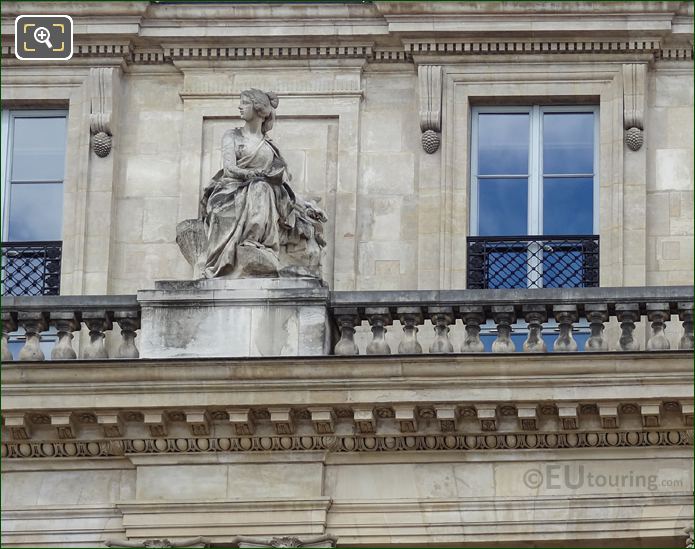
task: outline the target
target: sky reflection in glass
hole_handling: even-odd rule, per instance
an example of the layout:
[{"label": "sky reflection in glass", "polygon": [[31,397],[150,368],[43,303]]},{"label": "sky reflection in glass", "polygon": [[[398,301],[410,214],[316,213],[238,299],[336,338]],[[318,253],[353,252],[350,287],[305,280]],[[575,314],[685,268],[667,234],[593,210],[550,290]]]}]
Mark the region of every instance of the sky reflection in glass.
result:
[{"label": "sky reflection in glass", "polygon": [[14,127],[12,147],[12,173],[11,177],[13,181],[42,181],[49,180],[62,181],[64,176],[66,132],[66,117],[48,118],[44,117],[24,118],[19,117],[14,119]]},{"label": "sky reflection in glass", "polygon": [[593,174],[594,142],[594,113],[544,113],[543,118],[543,174]]},{"label": "sky reflection in glass", "polygon": [[543,234],[552,235],[588,235],[593,234],[593,178],[549,178],[545,177],[543,184]]},{"label": "sky reflection in glass", "polygon": [[32,183],[30,184],[13,184],[11,187],[8,241],[27,241],[62,240],[62,222],[63,188],[62,183]]},{"label": "sky reflection in glass", "polygon": [[527,233],[528,198],[528,184],[526,179],[479,179],[479,210],[478,215],[480,236],[502,236],[523,235]]},{"label": "sky reflection in glass", "polygon": [[529,137],[529,114],[523,113],[485,114],[481,113],[478,118],[478,175],[527,175],[528,171]]}]

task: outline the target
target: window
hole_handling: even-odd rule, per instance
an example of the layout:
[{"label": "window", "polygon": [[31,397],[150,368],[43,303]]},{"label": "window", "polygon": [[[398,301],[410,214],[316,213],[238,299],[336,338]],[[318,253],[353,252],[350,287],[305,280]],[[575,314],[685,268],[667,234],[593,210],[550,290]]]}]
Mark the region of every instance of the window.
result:
[{"label": "window", "polygon": [[529,107],[479,107],[473,109],[471,133],[471,221],[468,251],[468,288],[578,287],[598,285],[598,202],[598,147],[598,109],[592,106],[570,107],[533,106]]},{"label": "window", "polygon": [[54,295],[59,293],[62,228],[63,184],[65,169],[66,132],[67,112],[61,111],[2,110],[2,200],[3,204],[2,251],[2,295]]}]

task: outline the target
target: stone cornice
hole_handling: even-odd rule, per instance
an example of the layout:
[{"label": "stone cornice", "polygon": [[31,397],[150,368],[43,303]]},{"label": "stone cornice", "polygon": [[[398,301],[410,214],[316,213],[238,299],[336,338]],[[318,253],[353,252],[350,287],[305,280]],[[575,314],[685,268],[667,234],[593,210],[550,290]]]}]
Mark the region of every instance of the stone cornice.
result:
[{"label": "stone cornice", "polygon": [[[459,383],[498,386],[502,382],[511,386],[540,384],[549,387],[577,383],[584,387],[608,385],[618,386],[635,382],[636,378],[679,382],[692,378],[692,351],[660,351],[652,352],[534,354],[480,354],[361,356],[276,357],[262,358],[200,358],[113,360],[80,360],[40,362],[7,362],[2,364],[3,397],[39,391],[54,394],[64,393],[67,388],[88,387],[93,391],[127,388],[133,383],[152,384],[150,388],[181,384],[206,383],[208,387],[219,382],[254,384],[267,390],[274,383],[286,387],[294,383],[325,387],[344,382],[345,387],[390,383],[396,386],[405,382],[414,381],[421,385],[455,382]],[[3,410],[9,407],[8,400],[3,400]]]},{"label": "stone cornice", "polygon": [[126,454],[291,451],[368,452],[390,450],[464,450],[662,446],[691,445],[693,415],[691,353],[685,352],[607,354],[476,356],[319,357],[315,358],[85,361],[4,364],[3,372],[4,457],[112,457]]},{"label": "stone cornice", "polygon": [[[286,62],[296,60],[362,59],[374,63],[413,62],[413,58],[427,57],[430,64],[434,58],[441,64],[469,59],[475,60],[483,56],[488,61],[505,61],[511,56],[569,56],[600,55],[618,57],[641,55],[647,59],[680,61],[693,59],[693,44],[671,44],[663,47],[658,39],[636,40],[593,39],[581,40],[534,40],[522,39],[487,40],[415,39],[404,39],[401,46],[383,46],[373,43],[328,43],[254,44],[244,43],[231,45],[227,42],[200,40],[177,44],[171,42],[136,45],[127,40],[100,42],[76,42],[73,60],[62,65],[73,65],[83,60],[112,59],[138,65],[167,64],[183,61],[197,62],[203,65],[220,61]],[[6,42],[2,47],[2,64],[15,64],[14,45]],[[29,66],[25,62],[19,66]]]},{"label": "stone cornice", "polygon": [[[69,13],[75,21],[76,58],[98,58],[107,55],[119,55],[132,64],[168,63],[173,58],[207,61],[211,59],[319,59],[361,56],[375,62],[410,61],[411,55],[438,54],[463,57],[482,53],[493,59],[500,55],[555,54],[600,54],[650,53],[657,59],[679,60],[692,58],[692,6],[687,2],[568,2],[560,4],[547,2],[376,2],[372,4],[210,4],[206,3],[158,4],[147,2],[4,2],[2,23],[3,58],[13,56],[14,17],[20,13]],[[660,52],[660,42],[680,41]]]}]

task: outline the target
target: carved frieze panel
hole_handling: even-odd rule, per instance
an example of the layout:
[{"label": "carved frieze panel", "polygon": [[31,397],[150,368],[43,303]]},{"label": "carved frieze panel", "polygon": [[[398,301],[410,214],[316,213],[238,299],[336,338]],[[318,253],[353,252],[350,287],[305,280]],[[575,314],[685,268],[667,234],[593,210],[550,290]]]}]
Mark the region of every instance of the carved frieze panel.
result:
[{"label": "carved frieze panel", "polygon": [[693,430],[681,429],[616,430],[611,432],[597,431],[548,432],[488,432],[473,434],[422,434],[412,433],[381,435],[332,435],[328,436],[306,435],[194,438],[164,438],[78,441],[64,440],[9,440],[2,443],[1,458],[87,458],[145,454],[175,454],[231,452],[286,452],[325,451],[341,453],[397,451],[435,451],[548,449],[658,447],[693,446]]},{"label": "carved frieze panel", "polygon": [[[556,403],[441,403],[426,405],[399,404],[346,407],[274,408],[228,408],[224,410],[206,408],[84,411],[10,412],[3,413],[3,426],[8,446],[2,451],[17,448],[13,457],[34,456],[33,443],[57,444],[54,456],[122,455],[151,448],[157,452],[243,451],[281,450],[300,451],[312,448],[330,451],[363,451],[373,449],[371,442],[396,432],[396,438],[389,439],[390,449],[396,449],[398,435],[465,438],[475,448],[471,441],[499,435],[519,437],[591,433],[593,438],[614,433],[634,433],[625,444],[630,446],[635,436],[642,437],[648,430],[653,444],[668,432],[677,431],[683,435],[684,445],[692,438],[693,403],[689,401],[669,400],[640,402]],[[616,439],[610,436],[605,443],[610,446]],[[31,443],[20,450],[16,444]]]}]

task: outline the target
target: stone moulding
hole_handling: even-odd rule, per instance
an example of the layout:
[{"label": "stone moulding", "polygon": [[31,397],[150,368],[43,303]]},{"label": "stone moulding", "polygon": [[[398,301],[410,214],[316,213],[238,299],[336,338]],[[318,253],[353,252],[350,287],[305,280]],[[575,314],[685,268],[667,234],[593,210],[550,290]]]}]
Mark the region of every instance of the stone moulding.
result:
[{"label": "stone moulding", "polygon": [[567,433],[535,433],[521,432],[470,434],[424,434],[356,436],[352,435],[300,435],[198,438],[136,438],[109,440],[71,441],[57,440],[3,442],[2,447],[2,459],[51,458],[87,458],[166,454],[236,453],[271,452],[315,452],[354,453],[418,451],[545,450],[557,450],[585,448],[693,447],[693,431],[684,429],[666,430],[586,431]]},{"label": "stone moulding", "polygon": [[607,41],[603,40],[555,41],[455,41],[448,42],[442,41],[405,41],[404,43],[405,50],[413,55],[418,54],[496,54],[579,53],[593,54],[598,53],[613,53],[640,52],[655,53],[660,50],[660,41]]},{"label": "stone moulding", "polygon": [[[359,58],[379,63],[407,62],[412,64],[414,55],[442,55],[449,56],[476,55],[579,54],[650,54],[654,60],[680,61],[693,59],[693,47],[661,46],[659,41],[609,41],[601,40],[551,41],[413,41],[404,40],[402,47],[382,47],[371,44],[357,44],[337,46],[329,45],[297,45],[221,47],[215,44],[203,44],[184,46],[155,45],[140,47],[129,42],[115,43],[74,44],[74,58],[120,58],[128,64],[169,64],[175,61],[194,60],[274,60],[311,59],[342,59]],[[2,50],[2,60],[14,60],[14,45],[4,45]]]},{"label": "stone moulding", "polygon": [[216,59],[271,59],[315,57],[319,58],[338,57],[369,57],[373,55],[372,45],[357,44],[355,45],[333,46],[307,46],[299,45],[277,46],[242,46],[228,47],[206,46],[186,46],[164,47],[164,57],[172,60],[205,58]]}]

